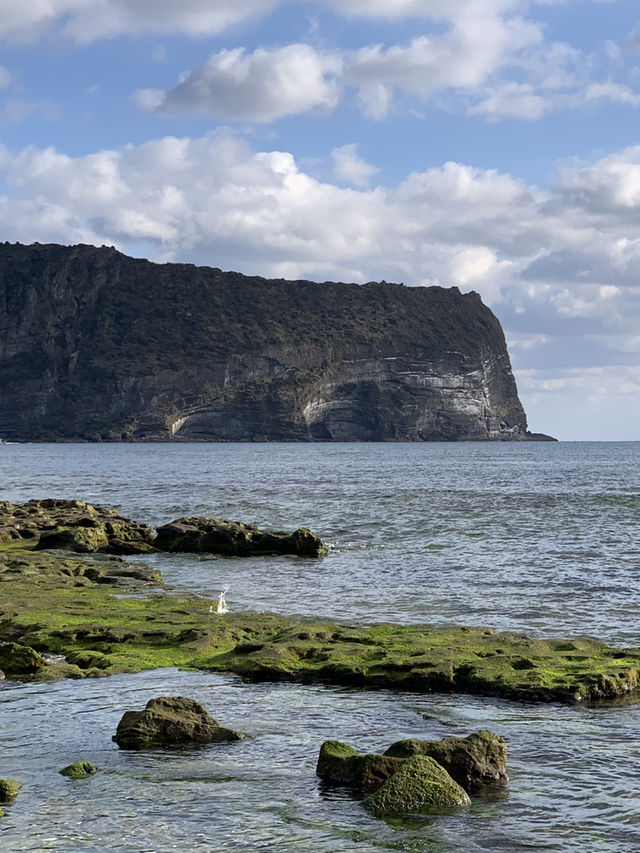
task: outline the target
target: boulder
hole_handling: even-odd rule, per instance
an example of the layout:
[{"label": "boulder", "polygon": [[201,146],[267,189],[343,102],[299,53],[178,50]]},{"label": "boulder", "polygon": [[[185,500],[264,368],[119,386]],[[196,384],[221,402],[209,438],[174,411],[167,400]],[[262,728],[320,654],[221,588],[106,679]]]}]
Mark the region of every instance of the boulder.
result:
[{"label": "boulder", "polygon": [[95,765],[88,761],[77,761],[61,769],[59,773],[73,780],[84,779],[96,773],[97,769]]},{"label": "boulder", "polygon": [[185,697],[159,697],[149,701],[143,711],[126,711],[120,721],[113,739],[121,749],[143,749],[167,746],[241,740],[245,735],[220,725],[199,702]]},{"label": "boulder", "polygon": [[306,528],[300,528],[292,533],[263,531],[256,526],[214,518],[192,517],[183,517],[158,528],[153,546],[161,551],[178,552],[213,553],[228,556],[248,556],[262,554],[289,554],[308,557],[318,557],[327,554],[327,549],[320,538]]},{"label": "boulder", "polygon": [[404,761],[400,767],[380,788],[365,799],[364,803],[376,816],[387,817],[424,813],[435,808],[447,808],[471,804],[466,792],[447,772],[441,765],[428,756],[417,755]]},{"label": "boulder", "polygon": [[347,744],[339,741],[327,741],[321,745],[316,771],[316,773],[326,784],[343,785],[365,792],[371,792],[377,790],[402,764],[404,760],[384,755],[374,754],[361,755],[354,748]]},{"label": "boulder", "polygon": [[421,740],[405,740],[394,743],[386,750],[385,755],[404,759],[417,755],[426,755],[434,759],[447,770],[451,777],[467,791],[472,792],[484,786],[502,783],[508,780],[506,769],[507,753],[507,745],[503,738],[487,730],[482,730],[465,737],[446,737],[439,741]]},{"label": "boulder", "polygon": [[7,779],[0,779],[0,803],[7,804],[11,803],[16,797],[22,785],[22,783],[15,780]]},{"label": "boulder", "polygon": [[31,675],[46,666],[44,659],[32,647],[12,642],[0,643],[0,669],[7,677]]}]

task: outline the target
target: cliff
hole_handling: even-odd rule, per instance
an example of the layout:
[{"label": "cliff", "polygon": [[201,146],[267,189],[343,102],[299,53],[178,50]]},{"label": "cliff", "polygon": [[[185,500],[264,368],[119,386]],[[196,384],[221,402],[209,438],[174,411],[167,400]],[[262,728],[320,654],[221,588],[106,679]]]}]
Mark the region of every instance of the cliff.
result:
[{"label": "cliff", "polygon": [[0,437],[11,440],[172,440],[255,441],[322,440],[523,440],[531,437],[517,392],[500,323],[475,293],[463,295],[458,290],[376,283],[363,285],[272,280],[186,264],[159,265],[122,255],[111,247],[0,244]]}]

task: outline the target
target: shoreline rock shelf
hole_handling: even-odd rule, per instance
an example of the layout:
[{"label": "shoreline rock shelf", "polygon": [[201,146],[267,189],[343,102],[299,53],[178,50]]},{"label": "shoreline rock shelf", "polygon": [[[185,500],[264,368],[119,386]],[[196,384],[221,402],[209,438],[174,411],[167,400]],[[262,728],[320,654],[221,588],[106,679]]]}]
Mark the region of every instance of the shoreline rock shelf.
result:
[{"label": "shoreline rock shelf", "polygon": [[[267,533],[249,525],[192,517],[181,518],[155,531],[149,526],[121,517],[117,510],[91,506],[82,501],[49,499],[16,505],[0,501],[0,678],[52,679],[93,677],[171,666],[235,673],[254,680],[278,680],[429,692],[458,692],[495,695],[520,701],[573,701],[610,699],[628,694],[640,685],[640,649],[616,649],[592,639],[536,639],[514,632],[497,633],[489,628],[451,626],[343,625],[312,619],[295,619],[270,613],[216,613],[203,598],[176,595],[163,588],[160,574],[152,568],[103,553],[131,548],[134,553],[155,548],[158,542],[168,550],[208,551],[224,540],[227,554],[272,553],[277,550],[306,557],[320,557],[326,550],[320,539],[303,527],[293,534]],[[67,553],[52,553],[43,548],[54,542]],[[122,585],[133,595],[115,595]]]},{"label": "shoreline rock shelf", "polygon": [[183,517],[159,527],[157,531],[150,526],[121,516],[116,509],[91,505],[80,500],[43,499],[16,505],[0,501],[0,544],[28,544],[33,550],[61,550],[79,553],[106,553],[120,555],[136,555],[160,551],[209,553],[227,556],[242,556],[283,554],[314,558],[325,556],[328,550],[320,538],[307,528],[301,527],[292,533],[263,531],[257,526],[215,518]]},{"label": "shoreline rock shelf", "polygon": [[[459,692],[502,696],[511,700],[566,702],[615,698],[629,693],[640,685],[640,649],[617,649],[590,639],[534,639],[518,633],[498,633],[488,628],[450,626],[342,625],[311,619],[295,619],[270,613],[232,612],[221,616],[209,612],[209,600],[164,592],[158,579],[140,581],[140,562],[130,567],[120,558],[89,559],[84,555],[29,551],[22,542],[0,545],[0,666],[10,678],[41,679],[97,677],[118,673],[173,666],[233,673],[255,680],[279,680],[430,692]],[[110,574],[113,565],[134,595],[119,596]]]}]

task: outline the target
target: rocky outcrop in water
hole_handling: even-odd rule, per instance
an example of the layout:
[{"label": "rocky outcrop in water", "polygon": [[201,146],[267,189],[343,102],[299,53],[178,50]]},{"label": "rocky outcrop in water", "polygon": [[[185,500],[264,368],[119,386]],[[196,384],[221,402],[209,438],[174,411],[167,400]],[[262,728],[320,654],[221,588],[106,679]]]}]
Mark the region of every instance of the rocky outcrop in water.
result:
[{"label": "rocky outcrop in water", "polygon": [[86,761],[77,761],[63,768],[58,772],[62,775],[73,780],[85,779],[97,772],[97,768],[92,762]]},{"label": "rocky outcrop in water", "polygon": [[408,814],[417,814],[430,811],[435,807],[448,808],[470,804],[470,797],[451,777],[443,767],[430,757],[417,755],[406,761],[377,791],[364,799],[364,804],[378,817],[396,817]]},{"label": "rocky outcrop in water", "polygon": [[[306,557],[326,556],[327,548],[319,537],[307,528],[299,528],[292,533],[264,531],[256,526],[214,518],[182,517],[155,530],[150,526],[121,516],[116,509],[95,506],[80,500],[48,499],[34,500],[22,504],[0,503],[0,544],[25,542],[36,550],[61,550],[82,553],[99,553],[132,555],[149,553],[158,550],[172,552],[210,553],[228,556],[247,556],[265,554],[288,554]],[[118,565],[111,564],[107,567],[96,566],[93,574],[85,572],[85,577],[109,584],[123,577],[134,577],[140,580],[153,581],[153,572],[144,566]]]},{"label": "rocky outcrop in water", "polygon": [[229,556],[248,556],[264,554],[288,554],[301,556],[316,557],[326,555],[327,549],[320,538],[306,528],[299,528],[291,534],[283,532],[266,532],[255,526],[213,518],[184,517],[158,528],[154,546],[159,550],[171,552],[211,553]]},{"label": "rocky outcrop in water", "polygon": [[517,392],[500,323],[475,292],[463,295],[457,288],[409,287],[382,282],[363,285],[272,280],[186,264],[159,265],[122,255],[111,247],[0,244],[0,437],[15,440],[51,440],[368,441],[519,440],[532,438]]},{"label": "rocky outcrop in water", "polygon": [[144,749],[165,746],[208,743],[241,740],[244,735],[220,725],[199,702],[185,697],[159,697],[149,701],[143,711],[126,711],[120,721],[113,739],[121,749]]},{"label": "rocky outcrop in water", "polygon": [[474,732],[466,738],[454,737],[447,737],[438,741],[422,740],[405,740],[394,743],[385,751],[384,756],[408,759],[414,755],[425,755],[431,757],[444,767],[454,780],[469,793],[487,786],[504,783],[509,779],[506,772],[507,746],[503,738],[487,730]]}]

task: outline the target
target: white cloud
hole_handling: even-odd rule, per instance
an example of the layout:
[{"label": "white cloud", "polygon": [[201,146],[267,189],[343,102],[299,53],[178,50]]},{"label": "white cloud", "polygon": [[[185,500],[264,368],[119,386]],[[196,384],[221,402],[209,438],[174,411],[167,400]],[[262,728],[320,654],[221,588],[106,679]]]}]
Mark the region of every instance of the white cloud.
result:
[{"label": "white cloud", "polygon": [[491,121],[496,121],[505,117],[519,118],[534,121],[540,119],[551,106],[549,99],[537,94],[534,88],[531,84],[508,82],[493,88],[487,96],[469,107],[467,111],[469,115],[480,115]]},{"label": "white cloud", "polygon": [[10,72],[4,67],[0,65],[0,89],[4,89],[8,87],[12,81],[12,76]]},{"label": "white cloud", "polygon": [[357,144],[348,144],[334,149],[331,153],[334,163],[334,176],[337,180],[362,187],[368,186],[373,175],[380,171],[378,168],[368,163],[357,155]]},{"label": "white cloud", "polygon": [[203,0],[182,0],[178,3],[161,0],[31,0],[25,3],[17,3],[13,0],[0,0],[0,36],[14,41],[32,41],[49,31],[54,30],[81,43],[86,43],[118,35],[134,35],[160,33],[172,34],[181,33],[196,37],[211,36],[247,19],[267,14],[279,5],[279,0],[236,0],[232,3]]},{"label": "white cloud", "polygon": [[[183,33],[195,37],[212,36],[242,22],[267,15],[283,4],[284,0],[236,0],[232,3],[224,0],[182,0],[178,3],[164,0],[30,0],[21,4],[11,0],[0,0],[0,38],[32,41],[52,30],[83,43],[118,35],[165,34]],[[508,0],[456,0],[451,3],[440,0],[320,0],[321,4],[344,15],[369,18],[444,18],[495,15],[517,4]],[[314,0],[297,0],[310,5]]]},{"label": "white cloud", "polygon": [[341,60],[336,55],[319,53],[305,44],[292,44],[285,47],[273,50],[259,49],[249,54],[241,48],[225,50],[211,56],[205,64],[183,77],[177,85],[165,92],[151,89],[140,90],[133,96],[138,104],[149,111],[166,114],[187,111],[193,111],[219,117],[266,122],[291,114],[301,113],[316,109],[332,109],[338,101],[338,92],[335,78],[341,69]]},{"label": "white cloud", "polygon": [[411,283],[459,284],[527,313],[544,305],[559,318],[587,319],[611,324],[611,333],[626,333],[625,300],[638,291],[640,276],[640,147],[566,173],[551,192],[542,192],[496,170],[483,170],[452,162],[407,177],[394,187],[365,189],[374,168],[360,158],[353,144],[332,151],[333,165],[341,179],[360,188],[352,189],[317,180],[304,172],[288,152],[255,152],[232,136],[214,135],[196,139],[168,138],[75,158],[47,149],[28,148],[16,153],[4,152],[2,166],[11,195],[5,198],[0,224],[10,239],[117,242],[126,252],[141,239],[149,242],[148,253],[154,257],[190,256],[196,260],[262,274],[360,279],[383,278]]}]

